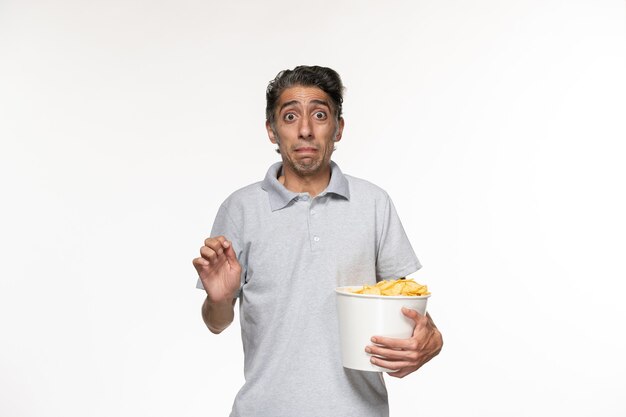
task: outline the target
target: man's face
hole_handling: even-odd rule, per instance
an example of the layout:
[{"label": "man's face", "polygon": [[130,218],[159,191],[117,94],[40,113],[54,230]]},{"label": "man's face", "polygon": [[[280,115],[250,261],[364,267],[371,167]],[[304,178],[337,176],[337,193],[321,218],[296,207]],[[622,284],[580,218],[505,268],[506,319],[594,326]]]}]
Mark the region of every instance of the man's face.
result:
[{"label": "man's face", "polygon": [[331,100],[327,94],[317,87],[301,86],[295,86],[287,89],[280,95],[275,111],[275,122],[273,128],[267,121],[266,126],[271,143],[278,144],[283,161],[284,169],[291,171],[300,177],[313,176],[324,171],[329,165],[335,142],[340,141],[344,124],[343,119],[337,120],[334,113],[331,109]]}]

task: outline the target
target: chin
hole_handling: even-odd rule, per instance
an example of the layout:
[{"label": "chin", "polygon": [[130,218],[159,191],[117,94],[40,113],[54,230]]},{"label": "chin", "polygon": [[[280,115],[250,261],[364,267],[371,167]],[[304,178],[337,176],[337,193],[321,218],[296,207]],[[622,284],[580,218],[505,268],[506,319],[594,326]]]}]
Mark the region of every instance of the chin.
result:
[{"label": "chin", "polygon": [[320,171],[322,167],[322,163],[317,162],[313,164],[301,165],[303,164],[294,164],[293,167],[295,171],[302,175],[312,175]]}]

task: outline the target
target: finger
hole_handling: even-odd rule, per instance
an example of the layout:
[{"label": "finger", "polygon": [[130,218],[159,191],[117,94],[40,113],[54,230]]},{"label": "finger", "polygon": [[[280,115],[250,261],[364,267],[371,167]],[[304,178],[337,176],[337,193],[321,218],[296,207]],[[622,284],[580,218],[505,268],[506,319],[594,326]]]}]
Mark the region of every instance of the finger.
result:
[{"label": "finger", "polygon": [[377,345],[381,346],[385,348],[394,349],[410,349],[412,346],[412,339],[405,339],[393,338],[378,336],[371,337],[371,341]]},{"label": "finger", "polygon": [[387,360],[377,357],[372,357],[370,360],[371,363],[377,366],[381,367],[395,371],[399,371],[403,368],[414,366],[416,364],[406,361],[391,361]]},{"label": "finger", "polygon": [[[222,247],[220,242],[213,242],[209,245],[205,245],[203,248],[207,248],[208,249],[218,257],[222,255],[224,251]],[[209,253],[209,252],[205,250],[205,252]],[[201,253],[202,251],[202,249],[201,248]]]},{"label": "finger", "polygon": [[218,253],[212,249],[206,246],[202,246],[200,250],[201,257],[206,260],[211,264],[216,262],[218,259]]},{"label": "finger", "polygon": [[411,367],[409,368],[404,368],[394,372],[388,372],[387,374],[390,376],[397,378],[402,378],[420,368],[418,367]]},{"label": "finger", "polygon": [[225,243],[228,241],[227,240],[224,236],[218,236],[205,239],[205,246],[207,246],[211,248],[217,252],[219,249],[223,249],[229,246],[229,243]]},{"label": "finger", "polygon": [[417,359],[418,353],[415,351],[404,350],[394,349],[390,349],[374,345],[366,346],[365,350],[368,354],[379,356],[389,360],[414,361]]},{"label": "finger", "polygon": [[238,262],[236,254],[234,249],[230,241],[225,241],[224,244],[224,253],[227,258],[229,262]]},{"label": "finger", "polygon": [[209,266],[209,262],[205,259],[201,257],[198,258],[195,258],[192,262],[199,275],[204,268],[205,268]]},{"label": "finger", "polygon": [[204,243],[207,245],[210,243],[218,241],[222,241],[225,240],[225,237],[220,235],[221,236],[215,236],[205,239]]},{"label": "finger", "polygon": [[411,319],[417,323],[419,321],[424,319],[424,316],[415,310],[410,308],[404,307],[402,307],[401,312],[407,317]]},{"label": "finger", "polygon": [[429,324],[429,320],[428,316],[422,315],[417,311],[409,308],[403,307],[402,312],[405,316],[414,322],[414,326],[413,335],[414,335]]}]

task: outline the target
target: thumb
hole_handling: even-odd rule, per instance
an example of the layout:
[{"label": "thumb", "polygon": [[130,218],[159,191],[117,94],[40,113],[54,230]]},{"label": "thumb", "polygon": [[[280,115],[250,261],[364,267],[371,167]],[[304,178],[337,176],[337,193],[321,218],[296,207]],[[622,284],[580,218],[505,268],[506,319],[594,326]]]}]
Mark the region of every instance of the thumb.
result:
[{"label": "thumb", "polygon": [[402,307],[402,313],[407,317],[411,319],[417,323],[417,322],[422,315],[414,309],[406,307]]},{"label": "thumb", "polygon": [[230,241],[225,241],[223,244],[224,249],[224,253],[229,263],[233,262],[237,262],[238,263],[237,257],[235,252]]}]

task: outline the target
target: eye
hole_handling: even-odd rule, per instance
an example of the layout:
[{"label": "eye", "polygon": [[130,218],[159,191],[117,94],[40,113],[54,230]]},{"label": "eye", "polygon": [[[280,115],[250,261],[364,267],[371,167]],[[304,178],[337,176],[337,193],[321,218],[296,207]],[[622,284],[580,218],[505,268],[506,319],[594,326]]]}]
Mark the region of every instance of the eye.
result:
[{"label": "eye", "polygon": [[288,122],[294,121],[296,119],[296,115],[293,113],[288,113],[283,116],[283,119]]},{"label": "eye", "polygon": [[327,118],[326,112],[321,111],[317,111],[316,113],[315,111],[314,117],[319,120],[323,120]]}]

